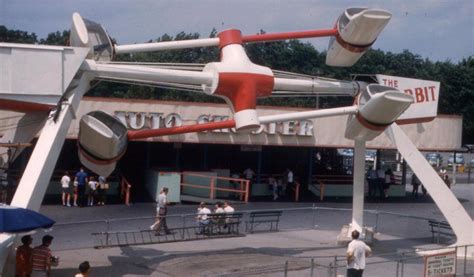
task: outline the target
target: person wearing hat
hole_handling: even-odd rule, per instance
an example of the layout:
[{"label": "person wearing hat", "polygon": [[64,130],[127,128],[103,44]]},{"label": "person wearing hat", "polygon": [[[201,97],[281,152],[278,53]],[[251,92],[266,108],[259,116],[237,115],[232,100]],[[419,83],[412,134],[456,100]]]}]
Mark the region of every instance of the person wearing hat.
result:
[{"label": "person wearing hat", "polygon": [[32,272],[32,264],[33,262],[32,257],[32,253],[33,249],[31,246],[33,240],[31,236],[30,235],[26,235],[21,238],[22,244],[22,245],[17,248],[16,257],[16,272],[15,276],[18,277],[26,277],[31,276]]},{"label": "person wearing hat", "polygon": [[32,270],[33,268],[32,275],[33,277],[38,276],[49,276],[51,269],[51,262],[52,254],[50,248],[49,248],[52,242],[53,237],[49,235],[45,235],[42,239],[42,244],[34,248],[32,252],[33,265]]}]

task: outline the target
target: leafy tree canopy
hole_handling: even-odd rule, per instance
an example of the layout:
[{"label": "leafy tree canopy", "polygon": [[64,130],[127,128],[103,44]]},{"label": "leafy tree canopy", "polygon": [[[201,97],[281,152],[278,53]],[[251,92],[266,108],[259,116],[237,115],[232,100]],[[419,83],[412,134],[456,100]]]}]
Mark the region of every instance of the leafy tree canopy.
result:
[{"label": "leafy tree canopy", "polygon": [[[325,52],[320,52],[309,43],[305,43],[297,40],[247,44],[245,47],[249,57],[254,63],[270,67],[274,69],[317,76],[349,80],[352,73],[367,74],[382,74],[439,81],[441,85],[438,113],[443,114],[457,114],[463,116],[463,143],[474,143],[474,56],[467,57],[456,64],[449,60],[434,62],[405,50],[400,53],[385,52],[378,49],[373,49],[367,52],[352,68],[336,68],[325,65]],[[208,102],[224,102],[218,98],[196,93],[180,92],[170,89],[105,82],[101,82],[87,94],[94,96],[128,98],[153,99]],[[192,63],[206,63],[218,60],[219,53],[217,48],[212,47],[123,55],[116,57],[120,61]],[[59,31],[51,33],[44,39],[38,39],[36,34],[18,30],[9,30],[4,26],[0,26],[0,41],[21,43],[59,45],[64,45],[68,42],[69,31]],[[274,105],[304,107],[318,107],[325,108],[346,105],[352,103],[352,97],[326,97],[315,98],[271,98],[258,100],[260,105]],[[165,41],[195,39],[201,36],[197,33],[189,33],[181,32],[173,36],[166,34],[149,41]],[[215,37],[217,33],[215,29],[210,32],[209,37]]]}]

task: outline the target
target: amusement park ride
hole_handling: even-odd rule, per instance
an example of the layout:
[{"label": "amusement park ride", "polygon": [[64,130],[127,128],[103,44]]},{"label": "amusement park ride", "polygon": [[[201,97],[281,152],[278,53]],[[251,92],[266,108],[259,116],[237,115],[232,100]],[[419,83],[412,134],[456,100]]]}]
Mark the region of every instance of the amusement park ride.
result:
[{"label": "amusement park ride", "polygon": [[[395,121],[414,101],[413,96],[399,91],[393,87],[357,81],[342,81],[317,78],[279,77],[270,68],[254,64],[247,56],[243,44],[303,38],[330,37],[325,64],[333,66],[352,66],[372,45],[392,16],[388,11],[359,8],[349,8],[341,15],[332,29],[257,35],[242,35],[240,31],[234,29],[222,31],[214,38],[126,45],[114,45],[102,26],[82,18],[77,12],[73,15],[69,47],[0,43],[0,108],[24,113],[24,119],[31,118],[41,119],[35,127],[19,127],[1,138],[1,142],[22,143],[30,142],[40,130],[39,137],[11,204],[38,211],[71,122],[83,96],[90,88],[92,81],[100,80],[129,82],[191,90],[223,98],[228,104],[233,113],[233,120],[150,130],[128,131],[118,118],[101,111],[90,112],[81,118],[78,144],[80,161],[88,168],[98,174],[107,176],[114,170],[116,163],[125,152],[129,140],[151,137],[228,128],[234,128],[239,132],[250,132],[265,123],[341,115],[348,115],[345,137],[355,141],[353,203],[351,229],[363,230],[365,143],[385,132],[425,186],[456,234],[458,245],[474,243],[474,223],[466,211]],[[256,109],[257,99],[283,93],[306,94],[313,95],[322,93],[355,96],[354,106],[263,116],[259,116]],[[121,63],[113,62],[115,56],[119,54],[192,48],[198,47],[220,47],[220,61],[208,63],[200,71],[185,65],[175,65],[172,69],[162,65]],[[2,247],[0,254],[5,259],[8,247],[15,236],[2,234],[0,240]]]}]

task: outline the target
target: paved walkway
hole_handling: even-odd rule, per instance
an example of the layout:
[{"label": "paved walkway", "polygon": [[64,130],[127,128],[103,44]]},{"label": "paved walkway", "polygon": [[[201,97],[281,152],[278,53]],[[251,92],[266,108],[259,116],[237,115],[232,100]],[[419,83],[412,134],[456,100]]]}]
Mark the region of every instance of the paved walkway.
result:
[{"label": "paved walkway", "polygon": [[[109,224],[109,230],[145,229],[151,224],[154,208],[152,203],[140,203],[128,207],[121,205],[81,208],[67,208],[60,206],[43,206],[40,211],[60,222],[51,233],[55,236],[52,248],[55,255],[59,256],[61,260],[60,265],[53,269],[52,276],[73,276],[82,261],[88,260],[93,268],[90,276],[283,276],[284,264],[288,261],[289,276],[310,276],[310,257],[318,256],[314,262],[326,266],[333,261],[335,255],[344,255],[346,249],[337,245],[336,238],[342,226],[350,221],[351,213],[344,211],[303,209],[283,213],[280,232],[248,234],[244,237],[205,240],[95,249],[90,233],[105,230],[105,222],[69,225],[68,222],[125,218],[130,219]],[[431,236],[427,223],[419,220],[401,218],[389,215],[379,216],[379,227],[373,247],[374,255],[368,262],[386,261],[394,258],[383,254],[415,250],[419,248],[435,248],[440,245],[431,244]],[[364,208],[438,219],[442,219],[440,212],[430,199],[418,201],[398,201],[367,203]],[[237,210],[245,210],[279,208],[296,208],[313,207],[312,203],[259,202],[236,206]],[[474,216],[473,202],[474,192],[470,185],[457,185],[454,190],[470,213]],[[395,276],[396,263],[369,265],[364,276]],[[417,258],[405,266],[405,276],[420,276],[422,268],[422,258]],[[177,215],[195,212],[196,205],[177,205],[170,208],[170,215]],[[314,203],[318,207],[351,208],[351,203],[330,202]],[[315,267],[313,276],[326,276],[328,269],[324,267]],[[374,225],[375,219],[371,214],[365,214],[365,223],[370,226]],[[181,224],[181,217],[169,221],[171,226]],[[35,235],[35,243],[40,242],[41,232]],[[470,272],[474,273],[474,265],[470,264]],[[345,271],[341,268],[337,271],[341,274]],[[450,242],[444,239],[444,246]]]}]

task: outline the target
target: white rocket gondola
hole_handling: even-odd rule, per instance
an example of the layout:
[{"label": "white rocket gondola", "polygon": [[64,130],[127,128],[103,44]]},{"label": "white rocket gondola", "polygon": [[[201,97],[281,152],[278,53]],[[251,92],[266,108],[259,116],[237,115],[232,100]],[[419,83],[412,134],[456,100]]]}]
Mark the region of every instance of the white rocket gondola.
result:
[{"label": "white rocket gondola", "polygon": [[391,124],[412,104],[414,100],[412,96],[401,92],[391,87],[388,87],[376,84],[371,84],[366,87],[366,90],[357,96],[357,105],[359,106],[359,110],[358,114],[349,116],[345,133],[345,137],[349,139],[360,140],[371,140],[379,135]]},{"label": "white rocket gondola", "polygon": [[370,47],[391,18],[391,14],[387,11],[383,10],[360,8],[349,8],[341,15],[336,23],[338,34],[330,40],[326,57],[326,64],[332,66],[353,66],[358,60]]},{"label": "white rocket gondola", "polygon": [[79,152],[79,157],[82,164],[97,174],[107,176],[112,173],[116,165],[117,160],[125,153],[128,144],[127,129],[125,125],[116,117],[101,111],[94,111],[85,115],[81,118],[80,125],[78,143]]}]

